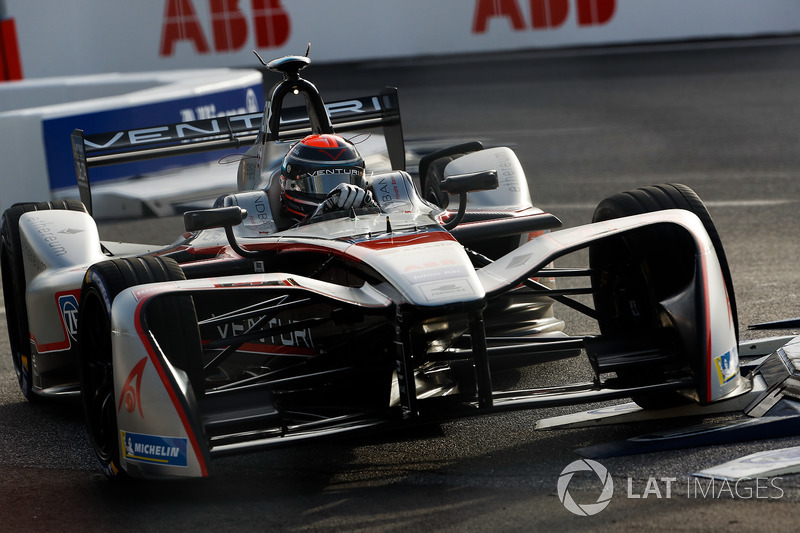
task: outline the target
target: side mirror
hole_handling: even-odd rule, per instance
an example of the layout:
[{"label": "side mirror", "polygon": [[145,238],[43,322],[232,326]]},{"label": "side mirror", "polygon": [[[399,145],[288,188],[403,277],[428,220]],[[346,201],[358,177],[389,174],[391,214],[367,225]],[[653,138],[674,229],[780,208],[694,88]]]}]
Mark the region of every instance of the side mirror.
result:
[{"label": "side mirror", "polygon": [[462,194],[475,191],[497,189],[499,185],[497,170],[489,170],[485,171],[455,175],[443,179],[440,183],[440,189],[451,194]]},{"label": "side mirror", "polygon": [[200,230],[224,227],[225,228],[235,226],[241,223],[247,217],[247,211],[241,207],[235,206],[225,207],[202,210],[188,211],[184,213],[184,226],[186,230],[191,232]]},{"label": "side mirror", "polygon": [[459,195],[459,205],[457,214],[449,221],[443,225],[444,229],[451,230],[457,226],[463,219],[466,211],[467,197],[467,193],[475,191],[497,189],[499,185],[497,170],[488,170],[477,172],[450,176],[444,179],[440,183],[440,189],[449,193]]},{"label": "side mirror", "polygon": [[247,210],[238,206],[231,206],[204,210],[190,211],[184,212],[184,226],[187,231],[196,231],[205,229],[220,228],[224,228],[227,239],[232,249],[242,257],[247,258],[254,258],[262,256],[260,251],[252,251],[243,249],[236,241],[233,231],[233,227],[240,224],[247,216]]}]

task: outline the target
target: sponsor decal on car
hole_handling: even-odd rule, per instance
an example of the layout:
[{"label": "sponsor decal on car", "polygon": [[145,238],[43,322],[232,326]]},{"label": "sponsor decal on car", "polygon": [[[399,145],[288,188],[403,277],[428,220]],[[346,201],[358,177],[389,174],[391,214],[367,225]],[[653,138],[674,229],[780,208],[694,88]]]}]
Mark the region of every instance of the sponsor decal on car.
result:
[{"label": "sponsor decal on car", "polygon": [[67,249],[57,234],[70,234],[81,231],[68,228],[64,228],[58,229],[53,225],[58,223],[31,214],[28,219],[32,229],[47,246],[51,254],[55,257],[59,257],[68,253]]},{"label": "sponsor decal on car", "polygon": [[738,352],[735,346],[733,349],[714,359],[715,366],[719,380],[720,385],[723,385],[735,377],[739,373]]},{"label": "sponsor decal on car", "polygon": [[408,189],[406,180],[397,180],[397,174],[393,173],[388,176],[378,177],[373,183],[373,188],[376,199],[384,212],[400,212],[411,213],[414,207],[411,198],[411,193]]},{"label": "sponsor decal on car", "polygon": [[[291,347],[308,349],[305,353],[309,355],[316,354],[311,327],[300,327],[293,330],[283,331],[278,334],[266,336],[255,340],[265,346],[258,350],[252,343],[246,343],[250,351],[268,351],[266,352],[280,351],[279,347]],[[217,332],[220,338],[224,339],[245,334],[251,331],[265,318],[261,316],[241,320],[227,322],[216,326]],[[296,322],[295,320],[276,317],[270,319],[267,323],[261,326],[268,330],[276,328],[281,329]]]},{"label": "sponsor decal on car", "polygon": [[466,277],[468,273],[467,269],[456,261],[452,260],[443,260],[439,261],[428,261],[424,263],[416,263],[408,265],[403,272],[406,279],[412,284],[416,284],[447,279],[460,278]]},{"label": "sponsor decal on car", "polygon": [[63,332],[63,339],[49,343],[42,343],[38,342],[35,336],[31,335],[31,339],[34,343],[38,354],[69,350],[77,339],[77,327],[80,290],[73,290],[71,291],[57,292],[55,295],[55,302],[58,308]]},{"label": "sponsor decal on car", "polygon": [[420,285],[420,289],[428,301],[433,301],[450,298],[457,296],[465,297],[474,296],[475,292],[471,285],[467,279],[456,279],[435,283],[429,283]]},{"label": "sponsor decal on car", "polygon": [[186,467],[188,463],[187,456],[187,438],[171,437],[132,433],[121,430],[120,434],[124,459],[129,461],[170,466]]},{"label": "sponsor decal on car", "polygon": [[78,304],[76,296],[72,293],[69,293],[58,296],[58,304],[65,330],[71,343],[77,339]]},{"label": "sponsor decal on car", "polygon": [[56,293],[55,297],[60,314],[65,337],[63,342],[55,343],[48,345],[38,347],[39,352],[66,350],[70,348],[77,339],[78,310],[79,304],[80,290],[74,290]]},{"label": "sponsor decal on car", "polygon": [[512,161],[508,151],[497,151],[494,155],[498,176],[498,186],[504,188],[510,192],[519,192],[523,191],[523,185],[524,175],[518,167],[518,162]]},{"label": "sponsor decal on car", "polygon": [[137,408],[141,417],[144,418],[142,411],[140,399],[140,394],[142,375],[147,361],[147,357],[143,357],[133,368],[127,378],[121,392],[118,404],[118,413],[124,407],[128,413],[133,413]]},{"label": "sponsor decal on car", "polygon": [[[134,297],[136,301],[140,301],[145,298],[151,295],[160,293],[168,290],[161,286],[144,285],[137,288],[132,291]],[[178,287],[173,281],[171,284],[172,287]]]}]

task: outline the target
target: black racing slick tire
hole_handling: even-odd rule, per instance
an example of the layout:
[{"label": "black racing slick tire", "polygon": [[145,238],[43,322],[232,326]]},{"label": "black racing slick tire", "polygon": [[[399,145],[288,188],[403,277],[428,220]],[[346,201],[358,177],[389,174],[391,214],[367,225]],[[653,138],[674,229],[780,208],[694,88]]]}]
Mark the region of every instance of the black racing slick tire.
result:
[{"label": "black racing slick tire", "polygon": [[[78,340],[81,354],[79,368],[81,387],[81,397],[87,429],[97,458],[105,475],[113,479],[124,479],[130,476],[121,468],[119,434],[116,420],[118,392],[114,390],[111,325],[111,307],[115,297],[126,288],[142,284],[185,279],[182,269],[173,259],[156,256],[145,256],[110,260],[95,264],[87,271],[81,291],[78,326]],[[159,341],[159,345],[169,357],[172,364],[196,376],[200,371],[200,341],[193,302],[190,296],[171,295],[154,300],[147,313],[148,327]]]},{"label": "black racing slick tire", "polygon": [[440,183],[444,177],[444,169],[449,162],[452,161],[452,158],[441,158],[432,162],[428,168],[424,181],[423,194],[424,199],[432,204],[443,208],[447,208],[449,204],[449,198],[447,193],[442,191],[440,187]]},{"label": "black racing slick tire", "polygon": [[[690,238],[685,232],[668,226],[653,226],[590,247],[590,265],[594,273],[593,278],[595,308],[601,317],[615,317],[598,320],[601,334],[645,337],[658,335],[660,326],[656,303],[676,292],[688,283],[694,273],[694,265],[684,259],[694,250]],[[733,283],[727,259],[718,232],[706,207],[696,193],[684,184],[662,184],[637,189],[613,195],[601,201],[594,213],[593,222],[670,209],[684,209],[697,215],[713,243],[729,298],[735,332],[738,340],[738,321]],[[655,396],[636,396],[633,401],[646,408],[662,408],[686,402],[685,398],[675,393],[662,393]],[[664,378],[663,369],[656,370],[650,375],[641,369],[616,372],[619,377],[636,381],[657,381]]]},{"label": "black racing slick tire", "polygon": [[482,150],[484,145],[478,141],[473,141],[447,147],[428,154],[420,159],[419,166],[419,175],[423,198],[432,204],[442,208],[447,208],[449,204],[449,197],[447,193],[441,190],[440,184],[444,177],[445,167],[452,161],[469,153]]},{"label": "black racing slick tire", "polygon": [[28,401],[34,402],[41,398],[32,391],[32,370],[30,336],[26,300],[26,285],[19,227],[19,220],[22,215],[29,212],[51,210],[67,210],[87,212],[82,202],[68,200],[36,203],[18,203],[13,205],[4,212],[0,224],[0,271],[2,275],[3,294],[9,340],[14,368],[21,392]]}]

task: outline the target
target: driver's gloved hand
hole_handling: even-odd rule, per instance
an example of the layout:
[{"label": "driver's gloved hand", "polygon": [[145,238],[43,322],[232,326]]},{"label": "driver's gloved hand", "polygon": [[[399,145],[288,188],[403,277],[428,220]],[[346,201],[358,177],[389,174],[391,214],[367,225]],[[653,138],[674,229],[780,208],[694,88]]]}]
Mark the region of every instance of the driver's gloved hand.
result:
[{"label": "driver's gloved hand", "polygon": [[330,212],[340,210],[347,210],[351,208],[358,208],[375,205],[371,192],[354,185],[346,183],[341,183],[329,192],[322,204],[323,212]]}]

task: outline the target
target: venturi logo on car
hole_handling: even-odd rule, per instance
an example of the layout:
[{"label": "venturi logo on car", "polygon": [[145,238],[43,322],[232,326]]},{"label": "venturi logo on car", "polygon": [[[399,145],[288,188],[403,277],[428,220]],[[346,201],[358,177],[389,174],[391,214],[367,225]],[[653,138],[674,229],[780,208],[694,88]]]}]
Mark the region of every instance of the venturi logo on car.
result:
[{"label": "venturi logo on car", "polygon": [[[263,344],[275,346],[283,346],[314,349],[314,342],[311,328],[307,327],[283,332],[279,334],[266,336],[255,340]],[[230,337],[244,334],[252,330],[256,325],[259,319],[251,318],[244,321],[238,322],[231,322],[220,325],[216,327],[219,336],[224,339]],[[267,324],[268,328],[280,328],[293,323],[296,321],[290,319],[272,318]]]}]

